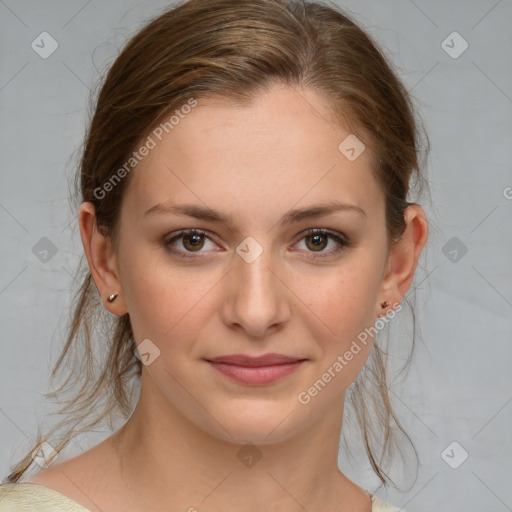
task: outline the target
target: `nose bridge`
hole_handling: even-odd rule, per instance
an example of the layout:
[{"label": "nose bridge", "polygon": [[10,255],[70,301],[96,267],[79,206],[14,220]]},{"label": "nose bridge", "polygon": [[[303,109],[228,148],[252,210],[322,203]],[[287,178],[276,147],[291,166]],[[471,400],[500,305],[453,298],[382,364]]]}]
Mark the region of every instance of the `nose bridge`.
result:
[{"label": "nose bridge", "polygon": [[257,242],[253,239],[248,241],[243,242],[237,249],[238,258],[236,260],[236,267],[235,271],[239,276],[239,281],[240,285],[252,291],[253,295],[268,292],[271,285],[270,280],[271,274],[270,269],[273,263],[271,251],[269,247],[264,248]]},{"label": "nose bridge", "polygon": [[233,287],[231,287],[232,295],[229,300],[231,305],[229,322],[239,324],[255,336],[262,335],[268,327],[285,320],[287,308],[285,304],[286,299],[282,285],[279,279],[273,274],[276,270],[271,248],[267,245],[265,247],[253,237],[248,237],[237,247],[232,270]]},{"label": "nose bridge", "polygon": [[270,301],[274,300],[275,288],[273,280],[275,279],[270,269],[273,264],[272,251],[267,243],[265,247],[253,237],[248,237],[238,245],[236,251],[238,256],[235,260],[235,272],[238,278],[237,282],[240,294],[239,298],[250,299],[253,303],[255,300],[266,301]]}]

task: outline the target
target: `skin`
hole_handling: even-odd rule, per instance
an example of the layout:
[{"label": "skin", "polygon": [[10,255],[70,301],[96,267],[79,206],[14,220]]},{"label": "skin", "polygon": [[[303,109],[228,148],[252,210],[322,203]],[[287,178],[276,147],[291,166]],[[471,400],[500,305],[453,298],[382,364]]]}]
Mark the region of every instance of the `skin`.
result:
[{"label": "skin", "polygon": [[[371,508],[367,494],[338,470],[337,460],[345,391],[361,370],[371,350],[371,341],[306,405],[297,400],[298,393],[308,390],[351,344],[382,313],[381,302],[399,303],[409,288],[427,236],[427,220],[420,205],[410,205],[405,214],[407,226],[403,239],[388,251],[384,215],[384,195],[370,170],[372,156],[368,149],[351,162],[337,148],[350,132],[332,122],[326,104],[314,91],[276,85],[250,106],[240,107],[223,100],[201,102],[144,158],[133,173],[122,204],[118,239],[113,244],[95,228],[94,206],[83,202],[79,215],[80,231],[87,259],[105,307],[116,316],[129,312],[137,344],[149,338],[161,354],[142,370],[141,394],[134,412],[123,428],[99,445],[68,461],[56,463],[30,481],[57,489],[91,510],[172,511],[195,509],[254,512],[263,510],[365,512]],[[256,355],[276,353],[308,359],[296,372],[272,384],[254,386],[237,383],[212,368],[204,359],[234,353]],[[148,208],[167,201],[208,206],[234,218],[232,229],[222,223],[163,213],[143,214]],[[358,205],[366,214],[343,211],[282,226],[278,220],[289,211],[333,200]],[[205,229],[196,252],[182,237],[170,246],[189,258],[169,252],[168,235],[187,228]],[[329,229],[349,239],[353,245],[335,253],[337,243],[329,237],[321,238],[318,250],[305,231],[311,228]],[[235,249],[250,235],[264,250],[251,264],[242,259]],[[261,457],[253,467],[246,467],[237,456],[242,444],[253,444]],[[113,292],[120,294],[112,304],[105,300]]]}]

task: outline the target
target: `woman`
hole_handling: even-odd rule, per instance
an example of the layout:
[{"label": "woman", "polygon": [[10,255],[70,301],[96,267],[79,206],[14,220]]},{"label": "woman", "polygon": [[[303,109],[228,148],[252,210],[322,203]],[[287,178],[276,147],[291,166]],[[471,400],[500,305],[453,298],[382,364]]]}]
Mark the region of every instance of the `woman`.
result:
[{"label": "woman", "polygon": [[[79,226],[89,270],[82,284],[67,345],[56,367],[81,339],[90,349],[92,332],[99,324],[98,305],[118,318],[101,342],[109,346],[102,373],[95,382],[75,369],[89,387],[74,402],[76,418],[92,415],[96,399],[104,394],[122,411],[128,410],[128,381],[140,375],[140,392],[135,409],[122,428],[101,443],[71,459],[54,462],[54,458],[75,432],[59,443],[36,444],[44,468],[29,479],[20,480],[35,457],[33,452],[17,465],[0,488],[1,510],[159,511],[198,510],[333,510],[344,512],[397,510],[348,479],[337,467],[338,445],[347,390],[351,386],[370,462],[382,482],[389,481],[371,436],[376,416],[386,430],[396,419],[389,404],[380,349],[374,341],[376,332],[400,311],[427,238],[427,221],[421,205],[407,201],[413,171],[421,180],[416,125],[408,93],[371,39],[344,14],[320,3],[279,0],[191,0],[160,15],[131,39],[113,65],[100,92],[81,160]],[[372,362],[378,381],[377,416],[367,413],[372,398],[362,393],[363,370]],[[378,450],[385,453],[387,436]],[[107,407],[100,418],[112,413]]]}]

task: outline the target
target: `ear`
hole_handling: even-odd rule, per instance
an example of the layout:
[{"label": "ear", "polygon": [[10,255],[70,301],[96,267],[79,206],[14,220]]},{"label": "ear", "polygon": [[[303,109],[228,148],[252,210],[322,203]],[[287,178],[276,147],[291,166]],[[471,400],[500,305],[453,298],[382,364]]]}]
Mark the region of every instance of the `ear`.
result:
[{"label": "ear", "polygon": [[[127,312],[122,288],[117,269],[117,262],[116,255],[110,240],[99,231],[97,225],[94,205],[90,202],[83,202],[80,207],[79,212],[79,223],[81,239],[92,276],[100,294],[103,305],[107,310],[116,315],[121,315]],[[115,301],[111,303],[107,302],[107,298],[114,293],[118,294]]]},{"label": "ear", "polygon": [[386,311],[382,308],[380,303],[386,301],[391,305],[401,302],[404,296],[412,283],[419,258],[428,236],[428,225],[426,215],[420,205],[414,203],[408,206],[404,213],[406,224],[406,228],[402,236],[390,249],[385,272],[381,286],[377,309],[379,312],[378,316],[382,316],[391,310],[385,307]]}]

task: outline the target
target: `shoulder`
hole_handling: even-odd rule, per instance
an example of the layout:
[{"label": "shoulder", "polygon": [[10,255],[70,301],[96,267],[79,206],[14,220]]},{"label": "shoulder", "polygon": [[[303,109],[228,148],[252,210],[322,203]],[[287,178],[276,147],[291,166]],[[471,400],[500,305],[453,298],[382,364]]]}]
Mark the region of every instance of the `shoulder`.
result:
[{"label": "shoulder", "polygon": [[[0,500],[7,494],[4,500],[0,502],[0,512],[20,512],[25,511],[50,512],[101,512],[97,504],[101,502],[101,507],[108,505],[115,510],[120,508],[110,500],[119,493],[114,492],[118,489],[112,477],[112,464],[105,453],[104,444],[100,444],[70,459],[53,463],[48,467],[14,484],[7,483],[0,487]],[[17,508],[7,508],[3,506],[8,499],[10,503],[16,504]]]},{"label": "shoulder", "polygon": [[88,510],[59,492],[39,484],[21,482],[21,483],[0,484],[0,510],[3,512],[31,512],[36,509],[39,512],[89,512]]},{"label": "shoulder", "polygon": [[394,506],[389,504],[385,502],[379,498],[371,494],[372,508],[372,512],[405,512],[405,510]]}]

